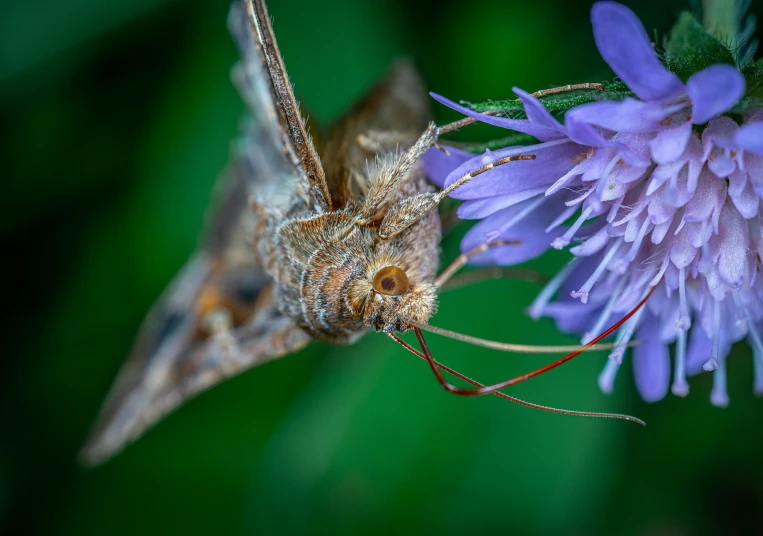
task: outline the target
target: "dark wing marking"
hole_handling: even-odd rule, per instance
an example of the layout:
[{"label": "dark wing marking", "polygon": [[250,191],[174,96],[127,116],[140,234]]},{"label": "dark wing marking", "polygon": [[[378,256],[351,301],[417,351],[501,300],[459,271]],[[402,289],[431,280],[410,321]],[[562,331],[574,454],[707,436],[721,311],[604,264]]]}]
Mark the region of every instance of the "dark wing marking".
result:
[{"label": "dark wing marking", "polygon": [[[247,369],[301,349],[311,338],[289,318],[280,314],[272,297],[272,283],[257,263],[251,247],[246,243],[243,221],[250,221],[243,181],[233,176],[227,183],[218,205],[217,216],[209,222],[206,246],[200,249],[174,279],[145,319],[128,360],[120,372],[82,454],[83,461],[90,465],[100,463],[140,436],[151,426],[184,401],[223,380]],[[212,328],[215,315],[222,315],[227,327],[219,329]]]},{"label": "dark wing marking", "polygon": [[400,59],[393,65],[382,80],[377,84],[340,119],[329,131],[321,155],[329,185],[337,206],[343,205],[341,186],[350,169],[364,171],[366,161],[374,156],[357,142],[358,136],[373,133],[384,135],[393,146],[380,147],[380,152],[394,151],[397,143],[401,148],[412,144],[426,128],[430,117],[429,98],[423,82],[411,60]]},{"label": "dark wing marking", "polygon": [[[279,313],[271,295],[272,284],[262,268],[251,243],[264,224],[249,204],[256,195],[259,206],[276,207],[293,203],[304,177],[284,143],[289,140],[273,100],[270,78],[254,45],[252,30],[243,2],[235,2],[228,19],[231,31],[242,49],[242,60],[233,73],[234,81],[253,115],[246,123],[244,135],[234,146],[234,161],[227,173],[221,176],[202,242],[198,250],[165,291],[144,321],[127,362],[121,370],[82,454],[82,460],[89,464],[101,462],[141,435],[144,431],[185,400],[221,381],[246,369],[295,351],[307,344],[311,338],[290,319]],[[215,318],[224,319],[232,328],[209,330]]]},{"label": "dark wing marking", "polygon": [[246,0],[246,6],[256,40],[256,48],[268,70],[275,101],[288,133],[288,146],[297,158],[309,184],[309,195],[316,208],[322,211],[330,211],[332,206],[328,188],[320,159],[306,130],[274,35],[267,9],[263,0]]}]

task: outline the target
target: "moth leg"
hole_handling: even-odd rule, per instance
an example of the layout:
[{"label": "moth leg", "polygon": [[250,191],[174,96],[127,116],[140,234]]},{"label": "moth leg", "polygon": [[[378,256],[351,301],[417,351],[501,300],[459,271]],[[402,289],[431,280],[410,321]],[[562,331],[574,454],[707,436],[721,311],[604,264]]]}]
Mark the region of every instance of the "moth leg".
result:
[{"label": "moth leg", "polygon": [[372,182],[360,212],[358,223],[363,225],[372,220],[379,208],[404,175],[424,153],[436,143],[438,135],[437,127],[432,122],[416,142],[389,165],[382,167],[377,178]]},{"label": "moth leg", "polygon": [[536,156],[519,154],[508,156],[487,164],[462,176],[446,188],[437,193],[423,193],[402,199],[390,207],[380,225],[379,234],[384,239],[393,237],[403,231],[423,217],[427,212],[435,207],[452,192],[465,184],[475,177],[498,166],[514,161],[523,160],[534,160]]},{"label": "moth leg", "polygon": [[468,263],[471,258],[492,248],[503,246],[517,245],[521,242],[517,240],[495,240],[495,241],[484,243],[474,248],[467,252],[460,255],[437,277],[434,283],[435,287],[440,288],[455,275],[455,273]]}]

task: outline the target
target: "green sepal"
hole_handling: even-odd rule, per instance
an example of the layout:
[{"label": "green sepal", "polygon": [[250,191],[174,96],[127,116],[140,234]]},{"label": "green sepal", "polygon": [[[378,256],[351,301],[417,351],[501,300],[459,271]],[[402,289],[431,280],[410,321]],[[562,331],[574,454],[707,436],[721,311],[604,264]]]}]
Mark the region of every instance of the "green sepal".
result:
[{"label": "green sepal", "polygon": [[754,97],[763,98],[763,58],[756,62],[748,65],[741,70],[746,80],[747,87],[746,94],[747,96]]},{"label": "green sepal", "polygon": [[492,151],[512,146],[523,145],[529,145],[539,143],[536,138],[527,134],[519,133],[515,133],[510,135],[500,138],[481,143],[467,143],[459,144],[458,148],[474,154],[480,154],[488,150]]},{"label": "green sepal", "polygon": [[668,69],[678,75],[684,82],[693,74],[702,70],[711,65],[721,63],[735,65],[734,55],[727,45],[712,36],[690,12],[683,12],[673,27],[665,47],[665,59]]},{"label": "green sepal", "polygon": [[[603,89],[588,89],[571,91],[544,96],[538,99],[551,114],[561,114],[573,107],[601,100],[621,100],[626,97],[633,95],[622,81],[602,83]],[[512,117],[524,117],[524,107],[519,99],[492,100],[482,103],[461,103],[478,112],[501,111]]]}]

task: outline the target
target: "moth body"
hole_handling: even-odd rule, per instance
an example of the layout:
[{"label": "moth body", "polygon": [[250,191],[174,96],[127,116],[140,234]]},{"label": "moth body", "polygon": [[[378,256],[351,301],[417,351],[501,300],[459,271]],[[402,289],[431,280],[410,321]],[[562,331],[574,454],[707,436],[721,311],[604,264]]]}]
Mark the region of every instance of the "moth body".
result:
[{"label": "moth body", "polygon": [[[439,217],[435,211],[430,212],[401,233],[389,239],[382,238],[379,233],[379,222],[361,226],[362,199],[349,201],[344,209],[278,222],[278,215],[268,214],[274,233],[262,235],[257,244],[266,270],[275,281],[277,302],[282,313],[291,317],[313,337],[332,343],[349,344],[369,329],[386,332],[405,331],[411,327],[408,321],[427,322],[436,309],[433,281],[437,270],[441,230]],[[418,166],[414,166],[404,176],[397,191],[385,203],[385,207],[392,206],[396,201],[431,190]],[[407,277],[407,288],[387,289],[374,289],[374,276],[387,267],[398,267]],[[382,222],[387,208],[379,214]],[[275,235],[275,248],[269,243]]]},{"label": "moth body", "polygon": [[400,62],[330,130],[318,152],[300,115],[263,0],[234,0],[228,23],[241,52],[241,62],[233,72],[233,79],[251,112],[234,147],[231,164],[220,179],[201,245],[148,313],[128,359],[119,374],[82,454],[85,463],[95,464],[113,455],[185,400],[235,374],[297,351],[315,339],[337,344],[350,344],[367,331],[407,331],[413,323],[426,323],[436,310],[435,282],[441,234],[439,215],[425,203],[407,201],[432,195],[418,159],[436,142],[437,130],[428,122],[427,94],[415,69],[409,62]]}]

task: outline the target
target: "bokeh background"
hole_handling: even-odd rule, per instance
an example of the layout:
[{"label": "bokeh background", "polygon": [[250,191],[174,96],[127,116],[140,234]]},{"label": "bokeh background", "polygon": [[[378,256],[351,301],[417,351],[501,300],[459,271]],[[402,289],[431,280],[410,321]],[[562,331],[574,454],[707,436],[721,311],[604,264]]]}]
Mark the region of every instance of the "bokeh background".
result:
[{"label": "bokeh background", "polygon": [[[0,378],[0,520],[3,534],[269,534],[314,533],[624,534],[667,535],[751,533],[763,531],[763,402],[752,395],[751,351],[740,344],[729,363],[732,405],[723,411],[709,405],[710,375],[694,378],[690,397],[645,405],[635,392],[629,367],[623,367],[613,396],[600,394],[595,380],[607,356],[590,353],[512,392],[536,402],[569,408],[632,413],[648,421],[647,429],[628,423],[550,415],[489,397],[462,399],[440,390],[426,365],[382,337],[370,335],[349,348],[319,344],[224,383],[187,404],[112,461],[92,470],[79,466],[75,457],[147,308],[193,250],[213,181],[225,164],[243,107],[228,78],[237,54],[224,26],[229,3],[222,0],[40,0],[32,2],[5,0],[0,3],[0,153],[2,185],[0,220],[4,270],[2,323],[4,364]],[[303,106],[319,124],[328,125],[401,54],[417,60],[431,89],[452,98],[475,101],[508,96],[514,84],[529,90],[610,77],[591,39],[587,2],[440,1],[435,5],[399,0],[271,0],[270,9],[285,60]],[[540,287],[506,279],[443,293],[435,324],[494,339],[528,343],[571,343],[547,321],[533,322],[523,312]],[[430,336],[431,349],[447,363],[483,381],[496,381],[537,366],[544,357],[497,354]],[[684,4],[682,0],[630,1],[647,26],[664,34]],[[566,260],[565,252],[531,262],[529,266],[550,275]],[[457,232],[444,241],[446,260],[457,254]],[[500,134],[485,127],[462,133],[473,140]],[[456,117],[433,107],[443,122]],[[763,15],[763,2],[755,1],[751,9]]]}]

